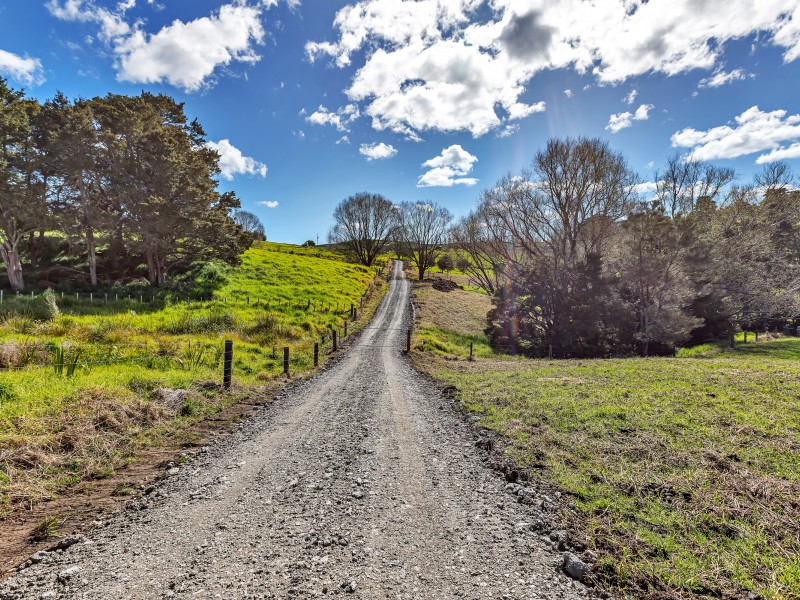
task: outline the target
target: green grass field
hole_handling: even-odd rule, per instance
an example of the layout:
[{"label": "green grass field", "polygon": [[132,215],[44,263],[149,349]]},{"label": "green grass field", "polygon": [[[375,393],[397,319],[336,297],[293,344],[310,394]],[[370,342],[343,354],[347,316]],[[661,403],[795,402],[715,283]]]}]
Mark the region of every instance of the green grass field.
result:
[{"label": "green grass field", "polygon": [[[55,295],[56,310],[42,298],[9,300],[3,305],[4,320],[0,323],[0,514],[17,502],[53,497],[80,480],[102,476],[135,457],[137,449],[157,444],[159,440],[283,378],[283,346],[289,346],[291,375],[306,373],[313,368],[313,343],[330,339],[331,328],[341,329],[352,304],[358,307],[363,292],[370,290],[361,321],[376,307],[384,286],[374,270],[343,262],[341,255],[327,251],[264,242],[248,250],[238,268],[213,268],[216,286],[212,300],[173,303],[167,298],[140,305],[136,300],[105,303]],[[233,393],[221,394],[215,384],[221,383],[224,339],[234,341]],[[359,326],[351,322],[350,332]]]},{"label": "green grass field", "polygon": [[[751,593],[770,599],[800,598],[800,338],[765,338],[727,350],[725,342],[683,352],[678,357],[553,361],[481,356],[474,363],[462,359],[466,329],[449,330],[441,308],[453,305],[454,296],[423,288],[417,292],[422,299],[420,334],[414,339],[415,363],[444,384],[455,385],[464,406],[482,417],[480,423],[509,439],[508,454],[518,463],[572,495],[579,513],[563,515],[578,537],[600,556],[593,577],[618,595],[634,598],[739,598]],[[452,348],[434,348],[435,342],[446,343],[449,335],[458,336]],[[475,325],[485,306],[476,303]],[[420,352],[421,341],[426,338],[428,351]],[[425,298],[437,293],[447,301]],[[470,334],[481,339],[477,326]]]}]

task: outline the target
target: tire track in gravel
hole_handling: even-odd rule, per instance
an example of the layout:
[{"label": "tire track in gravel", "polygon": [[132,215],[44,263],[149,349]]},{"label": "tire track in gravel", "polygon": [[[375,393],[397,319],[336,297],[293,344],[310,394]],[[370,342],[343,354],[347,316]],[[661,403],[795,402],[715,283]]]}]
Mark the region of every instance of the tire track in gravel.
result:
[{"label": "tire track in gravel", "polygon": [[361,598],[584,598],[589,592],[559,572],[561,558],[527,526],[531,511],[504,492],[505,483],[482,463],[471,427],[456,415],[451,405],[402,357],[403,331],[409,320],[410,285],[397,261],[390,289],[372,322],[340,360],[316,376],[292,388],[223,441],[208,449],[142,498],[133,501],[130,510],[93,531],[91,539],[50,554],[0,585],[0,599],[41,598],[301,598],[346,595]]}]

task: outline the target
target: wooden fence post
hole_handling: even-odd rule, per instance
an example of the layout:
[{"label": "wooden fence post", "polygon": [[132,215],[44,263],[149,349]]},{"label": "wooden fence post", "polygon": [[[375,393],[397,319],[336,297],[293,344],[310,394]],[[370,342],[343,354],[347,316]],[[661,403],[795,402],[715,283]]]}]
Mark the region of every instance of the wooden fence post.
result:
[{"label": "wooden fence post", "polygon": [[314,366],[317,367],[319,363],[319,343],[315,342],[314,347]]},{"label": "wooden fence post", "polygon": [[333,352],[337,351],[337,333],[336,329],[333,329],[332,334],[332,340]]},{"label": "wooden fence post", "polygon": [[473,359],[473,343],[471,340],[470,345],[469,360],[472,361]]},{"label": "wooden fence post", "polygon": [[230,339],[225,341],[224,358],[223,385],[224,390],[229,390],[231,386],[232,378],[233,343]]},{"label": "wooden fence post", "polygon": [[410,353],[411,345],[412,328],[411,330],[410,327],[407,331],[406,348],[406,353]]},{"label": "wooden fence post", "polygon": [[289,358],[290,348],[288,347],[284,347],[284,353],[283,362],[284,370],[284,374],[288,377],[290,373],[289,370]]},{"label": "wooden fence post", "polygon": [[345,319],[344,324],[344,337],[347,337],[348,333],[347,332],[348,324],[347,326],[347,322]]}]

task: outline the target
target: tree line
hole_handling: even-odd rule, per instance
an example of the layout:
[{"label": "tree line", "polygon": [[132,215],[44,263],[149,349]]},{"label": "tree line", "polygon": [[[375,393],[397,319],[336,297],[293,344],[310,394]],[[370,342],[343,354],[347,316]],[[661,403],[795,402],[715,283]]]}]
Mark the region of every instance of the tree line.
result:
[{"label": "tree line", "polygon": [[551,139],[534,157],[529,168],[506,176],[482,193],[475,209],[453,225],[449,211],[430,203],[393,204],[377,194],[357,194],[337,206],[331,239],[348,247],[365,265],[388,247],[394,247],[417,268],[420,280],[442,254],[456,248],[458,267],[493,298],[493,308],[487,317],[487,331],[493,346],[528,355],[584,357],[671,353],[677,345],[729,336],[737,329],[749,330],[781,325],[800,317],[800,190],[787,163],[767,164],[750,183],[739,183],[735,171],[677,155],[670,158],[650,186],[642,186],[624,156],[599,139]]},{"label": "tree line", "polygon": [[189,121],[182,105],[168,96],[144,92],[137,96],[113,95],[72,101],[60,93],[43,103],[27,97],[0,78],[0,252],[12,290],[25,290],[25,270],[35,271],[37,279],[48,285],[66,280],[85,280],[91,285],[146,276],[152,286],[163,286],[169,276],[214,259],[234,264],[253,239],[263,236],[263,226],[250,213],[238,212],[240,202],[234,193],[217,191],[219,155],[206,145],[205,133],[197,120]]}]

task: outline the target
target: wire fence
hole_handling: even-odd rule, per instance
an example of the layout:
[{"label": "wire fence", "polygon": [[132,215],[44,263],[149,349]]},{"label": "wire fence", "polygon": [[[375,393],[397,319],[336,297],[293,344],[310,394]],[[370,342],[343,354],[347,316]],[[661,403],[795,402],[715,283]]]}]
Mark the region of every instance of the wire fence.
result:
[{"label": "wire fence", "polygon": [[[30,343],[13,340],[0,343],[0,372],[10,372],[52,370],[55,374],[70,377],[89,372],[96,367],[123,365],[136,365],[144,368],[161,370],[176,368],[188,371],[203,369],[207,372],[222,367],[222,386],[230,388],[235,365],[251,375],[254,369],[247,363],[247,358],[234,361],[233,340],[221,340],[215,343],[190,342],[181,345],[160,338],[141,343],[97,343],[74,341],[59,344],[52,341]],[[282,356],[278,353],[279,344],[272,344],[271,359],[268,354],[269,346],[260,348],[260,368],[278,369],[285,375],[319,365],[321,357],[332,354],[345,347],[354,347],[360,344],[350,342],[353,334],[368,329],[380,329],[359,321],[365,303],[376,288],[375,282],[383,273],[379,270],[360,298],[347,303],[324,303],[309,300],[295,305],[311,309],[316,308],[338,311],[341,305],[342,323],[332,328],[317,341],[306,340],[291,346],[282,346]],[[246,304],[269,306],[271,301],[258,298],[254,304],[247,297]],[[245,346],[245,356],[251,356],[254,345],[248,342]],[[290,304],[278,301],[273,306],[284,307]]]}]

